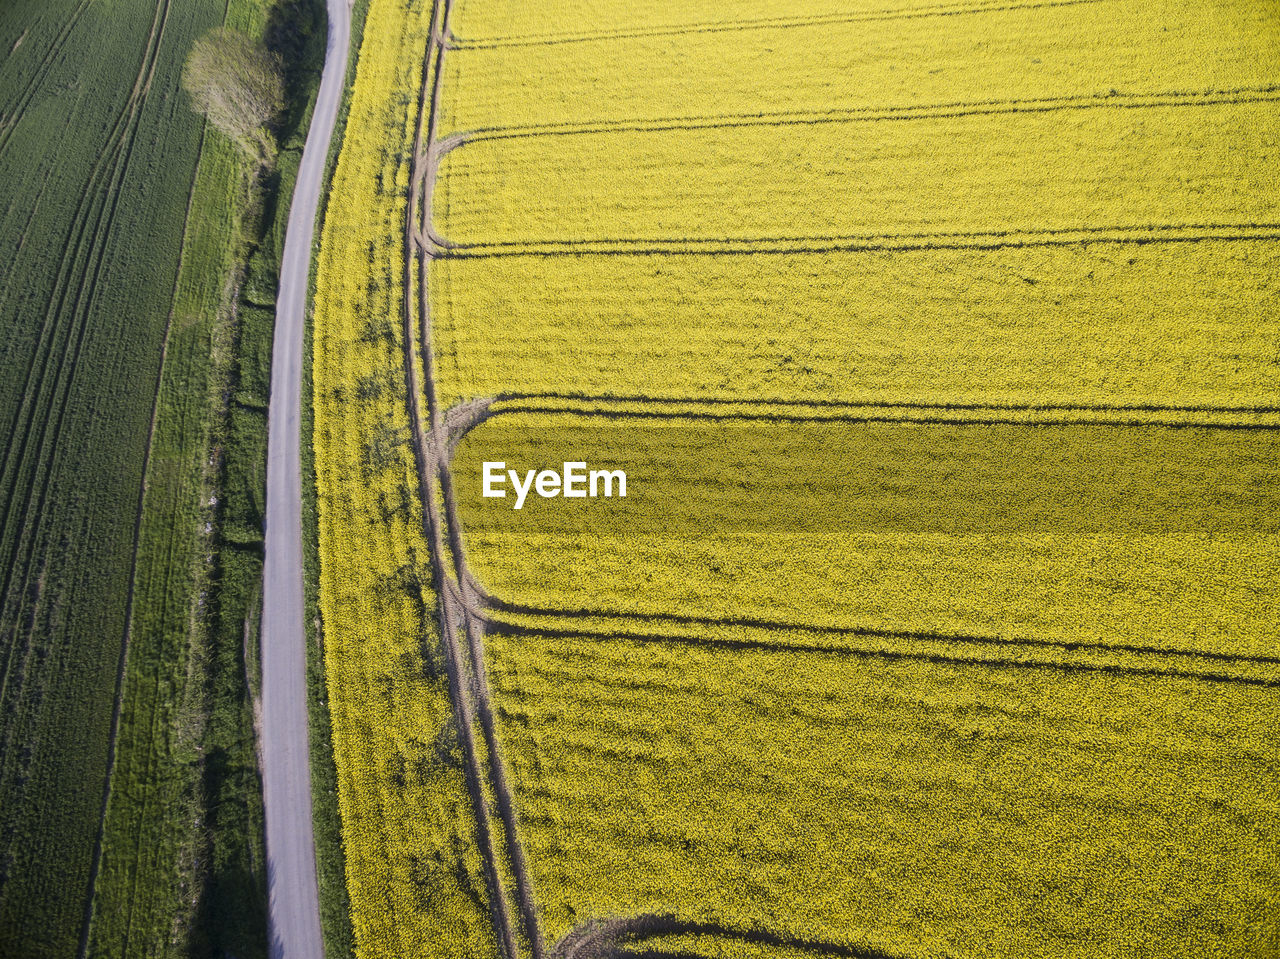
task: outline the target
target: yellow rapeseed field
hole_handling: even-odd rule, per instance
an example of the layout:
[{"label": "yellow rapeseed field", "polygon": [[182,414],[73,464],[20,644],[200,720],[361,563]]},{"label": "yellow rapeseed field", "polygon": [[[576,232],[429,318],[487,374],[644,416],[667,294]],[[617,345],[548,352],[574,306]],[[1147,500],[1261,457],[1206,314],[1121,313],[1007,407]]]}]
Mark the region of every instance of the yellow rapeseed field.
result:
[{"label": "yellow rapeseed field", "polygon": [[1260,89],[1273,86],[1280,45],[1275,6],[1245,0],[1097,0],[1085,3],[1048,0],[888,0],[722,3],[584,3],[573,0],[527,3],[460,0],[452,24],[459,44],[446,63],[444,133],[516,126],[602,122],[632,123],[664,118],[1013,101],[1093,95]]},{"label": "yellow rapeseed field", "polygon": [[[689,0],[439,0],[373,0],[317,274],[315,389],[322,607],[354,924],[360,956],[501,955],[501,915],[520,916],[512,952],[556,959],[587,938],[629,928],[631,954],[790,958],[870,947],[895,956],[1259,957],[1280,951],[1280,776],[1271,757],[1280,746],[1280,403],[1280,8],[1241,0]],[[425,487],[452,540],[427,543],[409,439],[401,332],[409,164],[426,175],[424,357],[424,395],[460,445]],[[498,459],[523,472],[577,459],[628,473],[625,500],[483,499],[482,463]],[[482,647],[466,694],[492,710],[480,798],[470,806],[441,662],[441,620]],[[498,816],[509,797],[518,829],[477,844],[473,808]],[[511,905],[491,910],[481,865],[498,855],[494,883]],[[432,15],[448,11],[441,44],[428,43]],[[424,97],[426,151],[411,149]]]},{"label": "yellow rapeseed field", "polygon": [[[589,918],[665,909],[690,917],[821,941],[865,943],[893,956],[1170,956],[1238,957],[1274,954],[1277,830],[1275,732],[1280,710],[1275,690],[1101,674],[978,669],[918,661],[885,662],[841,655],[630,642],[591,643],[575,637],[490,636],[494,671],[523,808],[526,838],[551,932],[566,930]],[[693,955],[788,957],[786,951],[753,952],[720,940]]]},{"label": "yellow rapeseed field", "polygon": [[1025,234],[1032,242],[1044,235],[1084,229],[1182,227],[1199,236],[1199,225],[1280,224],[1275,172],[1280,156],[1280,91],[1274,101],[1191,105],[986,115],[804,125],[604,133],[477,141],[447,155],[438,189],[437,231],[453,242],[486,250],[503,243],[536,249],[588,242],[602,248],[686,241],[750,240],[767,247],[807,249],[833,237],[943,245],[970,234]]},{"label": "yellow rapeseed field", "polygon": [[441,261],[433,267],[437,355],[445,403],[508,392],[888,401],[1113,404],[1273,405],[1280,388],[1275,304],[1280,292],[1280,259],[1273,243],[1204,242],[1195,244],[819,254],[700,257],[521,257]]}]

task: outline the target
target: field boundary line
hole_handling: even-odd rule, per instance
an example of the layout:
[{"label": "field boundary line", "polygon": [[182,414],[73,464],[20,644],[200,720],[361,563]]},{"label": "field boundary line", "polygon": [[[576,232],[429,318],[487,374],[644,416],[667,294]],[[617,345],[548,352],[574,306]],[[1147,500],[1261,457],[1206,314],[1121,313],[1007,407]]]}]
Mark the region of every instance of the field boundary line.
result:
[{"label": "field boundary line", "polygon": [[888,8],[883,10],[852,14],[846,13],[793,17],[756,18],[659,25],[632,29],[465,38],[449,33],[448,48],[465,51],[528,46],[540,46],[724,32],[777,29],[904,19],[916,19],[1068,6],[1097,3],[1106,0],[1029,0],[1022,2],[1007,0],[980,0],[976,3],[944,3],[931,6]]}]

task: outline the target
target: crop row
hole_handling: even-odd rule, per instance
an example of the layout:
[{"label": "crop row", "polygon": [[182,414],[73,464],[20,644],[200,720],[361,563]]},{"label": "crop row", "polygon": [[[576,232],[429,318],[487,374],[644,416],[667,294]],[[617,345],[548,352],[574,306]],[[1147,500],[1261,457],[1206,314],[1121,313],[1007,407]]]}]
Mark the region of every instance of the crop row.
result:
[{"label": "crop row", "polygon": [[1136,94],[1113,91],[1102,94],[1046,97],[1038,99],[986,100],[941,104],[924,104],[895,107],[832,108],[824,110],[761,111],[606,121],[554,123],[487,127],[460,132],[449,138],[450,149],[480,141],[522,139],[612,133],[633,133],[756,127],[812,126],[829,124],[885,122],[977,116],[1029,114],[1101,109],[1147,109],[1155,107],[1183,107],[1246,103],[1265,103],[1280,100],[1280,88],[1272,86],[1224,90]]},{"label": "crop row", "polygon": [[1257,241],[1138,245],[1083,245],[1013,249],[699,257],[597,256],[440,261],[433,266],[434,339],[443,403],[513,393],[802,399],[823,401],[1102,405],[1237,406],[1258,404],[1280,391],[1267,322],[1278,287],[1276,244]]},{"label": "crop row", "polygon": [[[879,631],[1113,644],[1243,655],[1276,655],[1275,586],[1280,559],[1277,431],[1139,426],[757,421],[637,420],[532,413],[493,417],[461,441],[453,466],[467,551],[476,578],[499,600],[538,609],[753,618]],[[565,501],[530,497],[517,512],[507,499],[481,497],[482,461],[502,461],[520,470],[558,466],[567,457],[626,471],[627,499]]]},{"label": "crop row", "polygon": [[[1081,110],[1067,122],[1053,112],[971,114],[897,122],[759,126],[597,133],[515,140],[477,140],[447,154],[440,171],[434,229],[461,252],[494,249],[552,251],[571,244],[588,252],[623,245],[642,251],[667,247],[822,249],[825,245],[889,249],[964,243],[1003,245],[1034,243],[1039,234],[1066,234],[1065,242],[1084,242],[1094,233],[1182,231],[1193,237],[1215,235],[1211,227],[1263,228],[1274,239],[1280,210],[1269,187],[1280,105],[1267,98],[1259,101],[1156,105],[1137,110]],[[1045,167],[1064,172],[1045,179]]]},{"label": "crop row", "polygon": [[[698,8],[684,8],[686,22],[673,24],[623,27],[590,31],[572,31],[465,39],[449,33],[450,49],[485,49],[615,40],[658,36],[665,37],[704,33],[782,29],[929,17],[942,17],[1043,6],[1058,6],[1098,2],[1093,0],[964,0],[940,3],[918,1],[906,7],[896,9],[870,8],[862,10],[782,16],[785,7],[775,6],[776,15],[717,19],[696,19],[687,17]],[[540,15],[545,22],[554,23],[569,12],[541,10]]]}]

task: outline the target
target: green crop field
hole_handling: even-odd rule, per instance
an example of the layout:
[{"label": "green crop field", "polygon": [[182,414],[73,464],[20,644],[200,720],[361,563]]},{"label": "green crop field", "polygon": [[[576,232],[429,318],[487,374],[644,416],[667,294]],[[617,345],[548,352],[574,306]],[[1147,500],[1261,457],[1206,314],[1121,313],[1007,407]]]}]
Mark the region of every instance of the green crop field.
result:
[{"label": "green crop field", "polygon": [[[0,232],[9,250],[0,279],[0,322],[4,332],[0,368],[0,413],[4,443],[0,514],[0,646],[3,651],[3,766],[0,770],[0,935],[6,952],[17,955],[70,955],[78,946],[104,798],[111,728],[128,619],[142,480],[164,342],[202,124],[178,98],[178,79],[186,49],[195,36],[221,18],[215,4],[57,2],[7,4],[0,22],[3,131],[0,135]],[[111,81],[97,83],[82,69],[85,62],[102,64]]]},{"label": "green crop field", "polygon": [[[356,954],[373,956],[735,956],[1266,957],[1280,954],[1280,279],[1280,9],[1236,0],[926,0],[787,3],[373,0],[317,269],[314,393],[321,613]],[[627,474],[626,497],[484,496],[486,462],[519,472],[578,462]]]},{"label": "green crop field", "polygon": [[[0,269],[0,788],[0,954],[10,957],[267,954],[261,803],[248,680],[260,558],[262,464],[275,265],[315,67],[317,7],[308,3],[61,0],[39,4],[16,0],[0,9],[0,235],[8,252]],[[261,181],[232,144],[199,117],[179,81],[195,39],[220,23],[290,48],[291,110],[279,125],[285,148],[274,173]]]}]

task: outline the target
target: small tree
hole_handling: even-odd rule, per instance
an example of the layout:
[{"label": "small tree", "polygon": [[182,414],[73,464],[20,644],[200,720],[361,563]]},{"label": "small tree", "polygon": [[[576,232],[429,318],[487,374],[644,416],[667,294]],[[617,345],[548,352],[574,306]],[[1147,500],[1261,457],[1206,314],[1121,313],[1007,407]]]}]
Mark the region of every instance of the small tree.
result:
[{"label": "small tree", "polygon": [[182,80],[197,109],[257,163],[268,168],[273,165],[276,153],[276,143],[271,127],[284,107],[284,92],[280,66],[276,58],[260,44],[229,28],[215,28],[198,40],[191,50],[184,68]]}]

